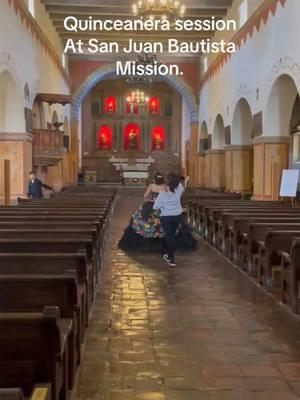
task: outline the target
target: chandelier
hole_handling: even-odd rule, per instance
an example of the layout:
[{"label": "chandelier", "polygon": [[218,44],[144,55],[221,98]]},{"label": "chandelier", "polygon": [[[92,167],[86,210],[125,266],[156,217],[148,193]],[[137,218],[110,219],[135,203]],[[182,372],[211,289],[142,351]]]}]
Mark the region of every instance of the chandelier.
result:
[{"label": "chandelier", "polygon": [[133,90],[130,94],[126,96],[126,100],[129,104],[136,105],[144,105],[148,104],[149,100],[149,98],[145,93],[143,90],[137,89],[135,90]]},{"label": "chandelier", "polygon": [[178,0],[138,0],[132,7],[134,15],[140,17],[144,20],[148,19],[153,20],[157,18],[164,20],[173,20],[184,16],[187,7]]},{"label": "chandelier", "polygon": [[[143,74],[145,75],[130,75],[126,77],[126,83],[132,86],[142,86],[140,87],[152,85],[153,80],[153,76],[151,75],[147,75]],[[157,56],[154,54],[148,53],[146,54],[139,54],[136,61],[135,62],[136,66],[141,65],[144,67],[147,65],[153,65],[155,62],[158,66]]]}]

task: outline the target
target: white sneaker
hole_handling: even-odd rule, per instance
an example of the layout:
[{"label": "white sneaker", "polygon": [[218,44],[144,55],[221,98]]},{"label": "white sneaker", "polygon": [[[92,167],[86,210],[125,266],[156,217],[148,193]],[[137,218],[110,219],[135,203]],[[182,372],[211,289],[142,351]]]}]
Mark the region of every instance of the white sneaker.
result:
[{"label": "white sneaker", "polygon": [[170,262],[170,260],[167,254],[164,254],[163,256],[163,260],[169,264]]},{"label": "white sneaker", "polygon": [[175,262],[170,260],[167,254],[164,254],[163,259],[166,263],[167,262],[168,265],[174,268],[176,267],[176,263]]}]

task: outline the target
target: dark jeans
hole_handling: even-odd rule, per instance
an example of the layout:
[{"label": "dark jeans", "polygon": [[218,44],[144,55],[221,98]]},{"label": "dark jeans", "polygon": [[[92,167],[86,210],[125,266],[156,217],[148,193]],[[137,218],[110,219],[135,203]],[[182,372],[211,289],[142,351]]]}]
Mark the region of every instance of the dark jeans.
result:
[{"label": "dark jeans", "polygon": [[167,251],[168,256],[170,260],[174,262],[175,260],[175,254],[177,246],[176,232],[179,226],[182,221],[182,217],[183,216],[180,215],[176,216],[163,216],[160,218],[161,222],[165,235]]}]

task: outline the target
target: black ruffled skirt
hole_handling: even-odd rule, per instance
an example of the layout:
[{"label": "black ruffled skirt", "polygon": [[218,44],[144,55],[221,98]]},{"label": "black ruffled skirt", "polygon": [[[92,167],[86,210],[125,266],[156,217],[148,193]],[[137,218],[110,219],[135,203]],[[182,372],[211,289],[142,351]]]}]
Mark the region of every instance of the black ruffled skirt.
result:
[{"label": "black ruffled skirt", "polygon": [[[137,233],[130,223],[128,227],[125,230],[123,235],[118,244],[118,248],[124,251],[129,252],[161,253],[165,252],[165,239],[162,237],[157,238],[153,238],[145,237]],[[183,222],[180,227],[176,235],[177,243],[176,247],[178,252],[185,252],[193,250],[197,247],[198,242],[193,236],[189,228],[185,222]]]}]

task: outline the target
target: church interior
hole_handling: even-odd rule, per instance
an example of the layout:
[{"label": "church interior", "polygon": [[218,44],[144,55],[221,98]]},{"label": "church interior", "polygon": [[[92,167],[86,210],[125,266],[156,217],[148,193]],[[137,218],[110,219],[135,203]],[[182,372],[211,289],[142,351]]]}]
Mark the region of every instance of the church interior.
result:
[{"label": "church interior", "polygon": [[[300,0],[41,0],[1,0],[0,19],[0,400],[300,400],[300,223],[299,202],[300,140]],[[166,195],[175,193],[181,187],[184,194],[179,198],[181,219],[173,233],[172,246],[177,242],[176,265],[169,252],[170,245],[162,208],[155,209],[156,201]],[[93,18],[102,21],[171,21],[171,32],[140,30],[87,29]],[[181,74],[163,73],[157,75],[118,73],[118,62],[147,66],[176,66]],[[178,19],[202,22],[210,19],[229,30],[175,29],[174,24]],[[236,52],[192,51],[192,45],[200,42],[225,41],[235,44]],[[164,45],[164,51],[127,52],[126,47],[131,40],[154,49],[158,41]],[[169,38],[185,44],[189,51],[167,52]],[[120,244],[128,232],[133,232],[130,251]],[[90,52],[87,44],[90,40],[102,43],[97,52]],[[164,247],[140,249],[142,241]],[[172,179],[179,180],[174,190],[170,189]],[[117,53],[107,50],[109,46],[121,49]]]}]

